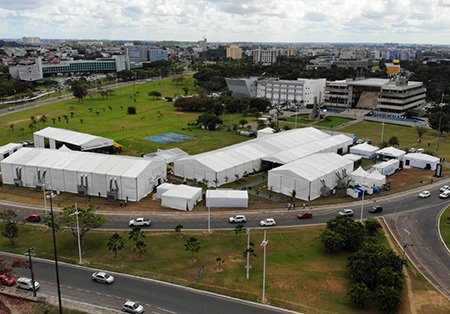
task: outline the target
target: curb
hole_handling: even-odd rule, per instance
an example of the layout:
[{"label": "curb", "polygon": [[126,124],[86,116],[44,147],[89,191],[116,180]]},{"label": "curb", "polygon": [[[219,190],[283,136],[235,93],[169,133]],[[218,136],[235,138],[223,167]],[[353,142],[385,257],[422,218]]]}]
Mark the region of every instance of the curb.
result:
[{"label": "curb", "polygon": [[450,255],[450,250],[448,246],[446,244],[442,236],[440,228],[440,221],[443,214],[446,210],[449,207],[445,208],[440,212],[440,213],[437,218],[437,223],[438,235],[440,239],[440,240],[445,248],[446,248],[448,254],[449,253]]}]

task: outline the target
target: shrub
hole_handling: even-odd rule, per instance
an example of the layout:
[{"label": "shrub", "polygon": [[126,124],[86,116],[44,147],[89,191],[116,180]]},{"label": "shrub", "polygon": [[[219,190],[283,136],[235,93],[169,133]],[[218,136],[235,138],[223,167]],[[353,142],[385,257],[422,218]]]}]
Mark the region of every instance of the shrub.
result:
[{"label": "shrub", "polygon": [[137,112],[135,107],[133,106],[129,106],[127,109],[127,113],[130,114],[136,114]]}]

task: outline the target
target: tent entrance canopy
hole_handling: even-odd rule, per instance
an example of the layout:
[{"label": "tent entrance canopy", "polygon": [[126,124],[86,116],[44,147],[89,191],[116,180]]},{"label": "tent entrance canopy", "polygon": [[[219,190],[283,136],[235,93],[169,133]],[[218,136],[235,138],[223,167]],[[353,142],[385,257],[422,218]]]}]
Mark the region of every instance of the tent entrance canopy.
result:
[{"label": "tent entrance canopy", "polygon": [[207,190],[206,195],[206,207],[211,208],[248,208],[248,192],[244,191],[227,189],[217,189],[215,190]]}]

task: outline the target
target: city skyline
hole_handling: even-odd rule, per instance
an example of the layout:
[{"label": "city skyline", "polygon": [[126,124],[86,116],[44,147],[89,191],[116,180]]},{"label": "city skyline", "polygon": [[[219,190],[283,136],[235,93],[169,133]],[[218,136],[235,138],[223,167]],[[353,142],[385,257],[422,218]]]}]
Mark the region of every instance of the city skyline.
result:
[{"label": "city skyline", "polygon": [[336,1],[287,0],[282,2],[265,0],[255,1],[226,1],[220,0],[202,1],[190,1],[184,0],[172,1],[160,0],[156,1],[132,0],[125,4],[118,0],[74,1],[63,0],[59,1],[25,0],[16,1],[0,0],[0,38],[20,38],[24,36],[37,36],[43,38],[134,40],[152,40],[195,41],[205,37],[210,41],[221,42],[327,42],[381,43],[385,42],[431,44],[450,44],[450,21],[446,18],[450,12],[450,0],[440,0],[418,1],[413,0],[393,1]]}]

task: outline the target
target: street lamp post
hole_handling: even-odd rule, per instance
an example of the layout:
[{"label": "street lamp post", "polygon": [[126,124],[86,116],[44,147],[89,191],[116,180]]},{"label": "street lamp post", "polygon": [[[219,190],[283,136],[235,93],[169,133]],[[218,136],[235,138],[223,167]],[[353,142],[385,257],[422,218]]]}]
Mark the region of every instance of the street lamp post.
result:
[{"label": "street lamp post", "polygon": [[76,217],[77,236],[78,246],[79,260],[79,264],[82,264],[82,260],[81,243],[80,238],[79,221],[79,215],[80,213],[77,208],[77,204],[75,204],[75,212],[69,215],[70,216],[71,216],[75,215]]},{"label": "street lamp post", "polygon": [[208,205],[208,232],[210,232],[211,231],[210,226],[211,225],[210,218],[210,208]]},{"label": "street lamp post", "polygon": [[32,285],[33,291],[33,296],[36,297],[36,291],[35,284],[34,273],[33,269],[32,258],[31,259],[33,248],[28,248],[25,252],[25,253],[28,257],[29,261],[29,265],[31,274]]},{"label": "street lamp post", "polygon": [[442,107],[444,106],[443,99],[443,95],[442,93],[441,102],[439,105],[440,108],[439,113],[438,133],[438,134],[436,150],[436,155],[438,155],[440,141],[441,129],[442,111]]},{"label": "street lamp post", "polygon": [[249,280],[249,276],[250,262],[250,228],[247,228],[247,247],[246,264],[246,279]]},{"label": "street lamp post", "polygon": [[264,239],[261,244],[262,247],[263,245],[263,257],[264,255],[263,262],[263,277],[262,294],[262,303],[266,303],[265,289],[266,281],[266,247],[268,243],[268,241],[266,238],[266,230],[264,230]]},{"label": "street lamp post", "polygon": [[363,190],[362,192],[362,196],[361,211],[361,215],[360,219],[361,223],[363,222],[363,218],[364,206],[364,200],[365,190]]}]

